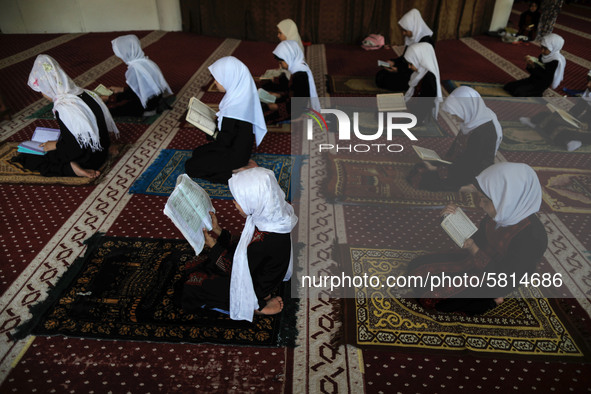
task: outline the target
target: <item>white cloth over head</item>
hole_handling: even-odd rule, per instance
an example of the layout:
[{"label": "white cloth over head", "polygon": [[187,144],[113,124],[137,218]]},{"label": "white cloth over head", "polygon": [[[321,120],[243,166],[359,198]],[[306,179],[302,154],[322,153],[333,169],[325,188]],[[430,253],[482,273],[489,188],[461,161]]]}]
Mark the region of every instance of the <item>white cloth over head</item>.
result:
[{"label": "white cloth over head", "polygon": [[495,154],[497,153],[503,137],[502,128],[494,111],[487,107],[484,101],[478,92],[472,88],[467,86],[461,86],[454,90],[446,99],[442,105],[441,110],[457,116],[462,119],[463,122],[460,127],[460,131],[465,135],[470,133],[471,131],[485,123],[492,121],[496,131],[497,136]]},{"label": "white cloth over head", "polygon": [[253,125],[253,132],[255,136],[256,145],[259,146],[267,132],[267,128],[265,122],[256,86],[249,70],[241,61],[231,55],[220,59],[215,62],[208,68],[215,80],[222,85],[226,92],[219,105],[218,120],[218,128],[221,129],[222,125],[222,121],[224,117],[236,119],[248,122]]},{"label": "white cloth over head", "polygon": [[545,63],[555,60],[559,63],[555,71],[553,81],[551,86],[554,90],[558,86],[563,79],[566,62],[565,58],[560,52],[564,44],[564,39],[560,36],[554,33],[549,34],[541,38],[540,44],[550,50],[550,54],[546,55],[542,55],[542,62]]},{"label": "white cloth over head", "polygon": [[433,73],[436,79],[437,95],[435,99],[435,108],[434,115],[436,118],[438,114],[439,104],[442,100],[442,94],[440,80],[440,76],[438,64],[434,49],[432,45],[428,43],[417,43],[408,47],[404,55],[405,60],[417,68],[417,71],[412,73],[409,82],[409,88],[405,94],[405,100],[409,100],[414,94],[415,88],[427,73],[428,72]]},{"label": "white cloth over head", "polygon": [[542,189],[536,173],[528,164],[519,163],[501,162],[493,165],[484,170],[476,177],[478,184],[483,192],[492,202],[496,211],[496,215],[493,219],[497,224],[497,228],[509,226],[516,224],[540,210],[542,199]]},{"label": "white cloth over head", "polygon": [[289,72],[293,75],[297,72],[306,72],[308,76],[309,89],[310,93],[310,104],[313,110],[320,111],[320,105],[314,79],[311,70],[304,60],[303,52],[300,49],[295,41],[285,40],[278,44],[273,53],[273,54],[287,63]]},{"label": "white cloth over head", "polygon": [[305,51],[296,23],[291,19],[284,19],[276,25],[282,33],[286,36],[286,40],[296,41],[301,50],[304,55]]},{"label": "white cloth over head", "polygon": [[102,110],[108,130],[118,135],[119,132],[108,109],[101,99],[93,92],[78,87],[72,79],[68,76],[55,59],[42,53],[35,59],[33,67],[28,79],[28,86],[35,91],[42,93],[53,101],[53,112],[58,112],[60,119],[76,139],[81,148],[90,147],[92,151],[102,150],[98,125],[95,115],[85,102],[78,96],[84,92],[88,93],[99,105]]},{"label": "white cloth over head", "polygon": [[138,37],[134,35],[125,35],[112,40],[112,47],[115,55],[125,62],[128,67],[126,74],[126,82],[133,91],[139,98],[145,109],[149,98],[162,94],[171,96],[172,92],[161,71],[157,65],[144,54]]},{"label": "white cloth over head", "polygon": [[[285,201],[285,195],[276,180],[273,171],[260,167],[256,167],[233,174],[228,183],[231,193],[244,212],[247,216],[245,224],[238,244],[234,254],[231,274],[230,295],[230,317],[235,320],[245,320],[252,321],[254,310],[260,308],[254,289],[249,269],[247,249],[252,239],[256,227],[261,231],[285,234],[290,233],[297,223],[298,219],[291,205]],[[293,269],[293,248],[292,248],[289,265],[284,281],[289,280]]]},{"label": "white cloth over head", "polygon": [[418,10],[413,8],[405,14],[402,17],[397,23],[405,30],[412,32],[412,37],[405,37],[405,45],[408,46],[419,42],[423,37],[428,36],[432,36],[433,32],[427,25],[422,18],[421,14]]}]

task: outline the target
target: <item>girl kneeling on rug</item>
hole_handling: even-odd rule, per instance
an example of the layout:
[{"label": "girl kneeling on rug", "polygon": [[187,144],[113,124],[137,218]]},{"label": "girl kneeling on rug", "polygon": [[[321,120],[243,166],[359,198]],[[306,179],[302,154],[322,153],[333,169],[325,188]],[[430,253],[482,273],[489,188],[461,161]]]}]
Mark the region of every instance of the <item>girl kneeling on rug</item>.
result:
[{"label": "girl kneeling on rug", "polygon": [[185,171],[191,177],[204,179],[218,183],[226,183],[231,176],[233,171],[248,165],[253,147],[255,141],[257,147],[262,141],[267,132],[266,126],[257,91],[254,81],[248,69],[241,61],[229,55],[218,60],[209,67],[218,89],[225,94],[219,105],[217,132],[216,138],[211,142],[193,149],[192,157],[185,163]]},{"label": "girl kneeling on rug", "polygon": [[42,93],[44,97],[53,102],[53,111],[60,128],[60,135],[58,141],[49,141],[41,144],[46,155],[20,154],[12,159],[32,171],[38,171],[44,176],[61,176],[70,177],[77,176],[95,178],[100,175],[98,170],[106,161],[110,146],[109,131],[114,132],[118,136],[118,130],[107,108],[100,98],[93,93],[77,86],[54,59],[47,55],[39,55],[36,59],[28,80],[28,85],[35,91]]},{"label": "girl kneeling on rug", "polygon": [[376,75],[376,85],[381,88],[387,89],[396,92],[403,92],[407,90],[409,86],[409,82],[412,72],[409,68],[404,56],[409,46],[421,42],[428,43],[434,45],[432,37],[433,32],[425,23],[420,13],[417,9],[412,9],[402,16],[398,23],[402,30],[402,34],[405,38],[405,46],[403,54],[397,58],[389,60],[390,66],[379,71]]},{"label": "girl kneeling on rug", "polygon": [[319,111],[320,106],[314,80],[309,66],[305,63],[303,53],[296,41],[285,40],[281,42],[275,49],[273,53],[282,68],[288,70],[291,74],[286,90],[277,92],[269,92],[277,98],[275,103],[263,104],[266,122],[270,124],[297,118],[301,116],[306,108],[303,104],[292,113],[292,98],[297,97],[310,98],[310,105],[314,110]]},{"label": "girl kneeling on rug", "polygon": [[157,64],[144,55],[138,36],[132,35],[125,35],[112,40],[112,46],[114,54],[129,66],[125,74],[127,86],[123,87],[113,86],[109,88],[115,93],[108,97],[103,97],[113,116],[131,116],[135,117],[150,116],[169,108],[163,98],[173,94]]},{"label": "girl kneeling on rug", "polygon": [[459,133],[443,158],[453,163],[449,165],[438,162],[431,163],[427,161],[416,165],[408,176],[408,180],[415,188],[433,191],[459,191],[462,186],[475,183],[475,176],[494,163],[494,159],[502,139],[502,129],[494,112],[486,106],[485,102],[475,90],[469,87],[461,86],[453,91],[448,97],[442,106],[442,110],[450,114],[452,118],[459,123]]},{"label": "girl kneeling on rug", "polygon": [[526,69],[531,75],[527,78],[507,83],[503,88],[513,96],[518,97],[541,97],[546,89],[550,87],[554,89],[558,87],[564,76],[566,61],[564,57],[560,52],[564,44],[564,39],[556,34],[552,33],[542,37],[540,43],[543,49],[536,62],[529,57],[526,57]]},{"label": "girl kneeling on rug", "polygon": [[[517,285],[524,274],[530,274],[534,272],[547,247],[547,237],[546,230],[536,214],[540,209],[542,198],[542,189],[535,171],[526,164],[505,162],[492,165],[476,177],[476,182],[473,186],[479,197],[478,205],[488,215],[481,221],[478,231],[464,243],[462,251],[424,255],[413,260],[409,265],[409,274],[426,277],[428,273],[432,276],[444,272],[448,277],[477,275],[480,279],[485,272],[500,279],[500,274],[511,275],[515,274]],[[430,287],[416,288],[420,303],[427,309],[434,308],[441,312],[460,312],[470,315],[481,314],[503,302],[502,297],[514,290],[509,279],[507,287],[451,287],[443,286],[434,288],[431,292]],[[456,208],[452,203],[443,210],[442,215],[453,213]]]},{"label": "girl kneeling on rug", "polygon": [[272,171],[259,167],[255,167],[235,173],[228,182],[237,210],[246,220],[242,233],[238,242],[231,240],[230,233],[219,226],[216,216],[212,213],[213,233],[217,236],[217,240],[204,230],[206,244],[210,249],[197,257],[180,282],[176,297],[181,300],[183,311],[190,313],[206,308],[228,311],[232,319],[252,321],[254,313],[270,315],[278,313],[283,309],[283,299],[279,296],[271,297],[283,281],[290,280],[292,269],[292,250],[290,233],[297,222],[292,206],[285,201],[285,195],[278,184]]}]

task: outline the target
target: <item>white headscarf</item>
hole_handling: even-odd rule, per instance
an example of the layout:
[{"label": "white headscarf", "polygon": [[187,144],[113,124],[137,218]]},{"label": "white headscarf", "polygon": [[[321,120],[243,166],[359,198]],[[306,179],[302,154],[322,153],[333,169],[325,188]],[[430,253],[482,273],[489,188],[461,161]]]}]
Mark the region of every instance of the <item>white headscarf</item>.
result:
[{"label": "white headscarf", "polygon": [[53,112],[58,112],[60,119],[76,139],[81,148],[90,147],[92,151],[99,151],[103,149],[100,143],[100,133],[95,115],[88,106],[78,95],[87,92],[99,105],[102,110],[108,130],[118,135],[119,132],[108,109],[101,99],[92,92],[78,87],[53,58],[47,55],[42,54],[37,56],[28,79],[28,84],[30,88],[47,96],[53,101]]},{"label": "white headscarf", "polygon": [[257,147],[261,143],[267,132],[265,121],[257,90],[253,79],[248,68],[237,58],[230,56],[219,59],[208,68],[215,80],[222,85],[226,92],[219,105],[218,120],[218,128],[221,129],[223,117],[227,117],[252,123]]},{"label": "white headscarf", "polygon": [[304,47],[296,24],[292,19],[284,19],[276,25],[282,33],[286,36],[286,40],[296,41],[303,54],[305,53]]},{"label": "white headscarf", "polygon": [[428,36],[432,36],[433,32],[427,25],[422,18],[420,12],[416,9],[412,9],[402,16],[398,23],[403,29],[412,32],[412,37],[405,37],[405,45],[408,46],[419,42],[423,37]]},{"label": "white headscarf", "polygon": [[547,63],[551,61],[557,60],[559,64],[555,71],[553,81],[551,86],[554,90],[558,86],[563,79],[566,62],[565,58],[560,52],[564,44],[564,40],[561,36],[551,33],[541,38],[540,44],[550,50],[550,54],[546,55],[542,55],[542,62]]},{"label": "white headscarf", "polygon": [[416,67],[418,69],[411,76],[409,82],[409,88],[405,95],[405,100],[409,100],[413,96],[415,89],[418,84],[428,72],[433,73],[436,79],[437,92],[437,96],[435,99],[435,107],[434,116],[437,117],[439,104],[442,100],[442,94],[440,82],[440,74],[437,59],[432,45],[428,43],[417,43],[408,47],[404,55],[405,60]]},{"label": "white headscarf", "polygon": [[[260,308],[254,289],[248,263],[247,249],[252,239],[256,227],[261,231],[271,232],[283,234],[290,233],[297,223],[298,219],[291,205],[285,201],[285,195],[278,184],[272,171],[261,167],[256,167],[233,174],[228,182],[231,193],[244,212],[247,216],[245,224],[238,244],[234,254],[231,274],[230,297],[230,317],[235,320],[245,320],[252,321],[254,310]],[[292,272],[293,258],[293,249],[288,268],[284,281],[289,280]]]},{"label": "white headscarf", "polygon": [[457,116],[463,120],[460,130],[464,135],[468,134],[473,130],[483,124],[492,121],[496,131],[497,137],[495,155],[498,150],[503,137],[502,128],[495,113],[491,109],[487,107],[484,101],[478,92],[472,88],[465,86],[461,86],[454,90],[446,99],[441,108],[444,111]]},{"label": "white headscarf", "polygon": [[289,72],[293,75],[297,72],[306,72],[308,76],[309,89],[310,93],[310,100],[312,108],[318,112],[320,109],[320,105],[316,88],[313,76],[309,66],[305,63],[303,53],[299,48],[295,41],[286,40],[279,43],[273,52],[273,54],[287,63]]},{"label": "white headscarf", "polygon": [[112,40],[112,47],[115,55],[125,62],[128,67],[126,74],[126,82],[139,98],[144,108],[151,97],[161,95],[159,94],[171,95],[172,92],[161,71],[157,65],[146,57],[142,49],[138,37],[134,35],[125,35]]},{"label": "white headscarf", "polygon": [[509,226],[516,224],[540,210],[542,199],[542,189],[538,178],[534,170],[528,164],[518,163],[503,162],[494,164],[481,172],[476,178],[481,189],[487,197],[491,199],[496,211],[496,215],[493,219],[497,224],[497,228]]}]

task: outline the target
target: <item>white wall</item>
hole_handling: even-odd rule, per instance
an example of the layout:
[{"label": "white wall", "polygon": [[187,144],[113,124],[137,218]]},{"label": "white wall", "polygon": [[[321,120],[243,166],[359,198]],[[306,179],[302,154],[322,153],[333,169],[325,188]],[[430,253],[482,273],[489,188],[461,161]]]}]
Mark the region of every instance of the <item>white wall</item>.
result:
[{"label": "white wall", "polygon": [[0,28],[3,33],[51,33],[84,32],[123,31],[136,30],[154,30],[177,31],[181,30],[181,17],[179,0],[0,0]]}]

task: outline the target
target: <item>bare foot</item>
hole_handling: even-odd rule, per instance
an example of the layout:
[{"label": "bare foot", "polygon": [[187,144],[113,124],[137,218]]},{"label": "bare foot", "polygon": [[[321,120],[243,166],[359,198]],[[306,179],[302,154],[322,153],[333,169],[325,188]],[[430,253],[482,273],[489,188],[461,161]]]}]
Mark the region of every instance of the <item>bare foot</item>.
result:
[{"label": "bare foot", "polygon": [[504,302],[504,298],[502,297],[498,297],[500,298],[495,298],[494,301],[495,302],[497,306]]},{"label": "bare foot", "polygon": [[250,159],[247,165],[243,167],[233,170],[233,173],[237,173],[241,171],[256,167],[258,167],[258,165],[254,160]]},{"label": "bare foot", "polygon": [[80,177],[97,178],[100,174],[100,172],[96,170],[90,169],[84,169],[79,166],[76,162],[70,162],[72,168],[76,175]]},{"label": "bare foot", "polygon": [[277,314],[281,312],[283,308],[283,302],[282,297],[278,296],[273,298],[268,301],[267,302],[264,308],[259,311],[260,310],[255,310],[255,314],[266,315],[273,315]]}]

